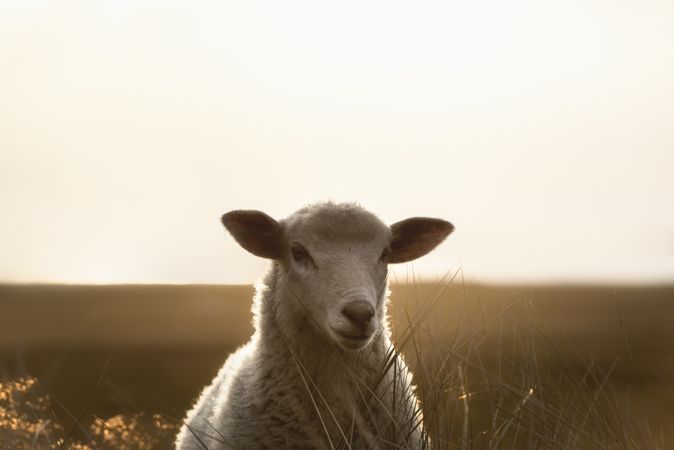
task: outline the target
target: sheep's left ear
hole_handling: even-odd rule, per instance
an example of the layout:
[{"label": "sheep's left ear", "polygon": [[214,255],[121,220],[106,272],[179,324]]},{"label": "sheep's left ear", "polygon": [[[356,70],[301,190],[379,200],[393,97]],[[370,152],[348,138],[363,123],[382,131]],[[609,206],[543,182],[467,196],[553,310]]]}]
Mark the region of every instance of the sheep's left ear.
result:
[{"label": "sheep's left ear", "polygon": [[455,228],[452,224],[444,220],[432,218],[414,217],[396,223],[391,226],[392,237],[390,244],[390,253],[388,259],[388,263],[401,263],[411,261],[427,254],[443,241]]}]

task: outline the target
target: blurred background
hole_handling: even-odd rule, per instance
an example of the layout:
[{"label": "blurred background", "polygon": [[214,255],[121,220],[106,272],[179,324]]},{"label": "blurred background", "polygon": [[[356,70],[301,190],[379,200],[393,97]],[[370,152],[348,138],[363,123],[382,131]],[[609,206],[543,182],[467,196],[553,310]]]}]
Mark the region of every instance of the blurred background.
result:
[{"label": "blurred background", "polygon": [[357,201],[390,222],[415,214],[440,216],[455,222],[458,231],[449,243],[419,265],[422,276],[435,276],[459,265],[471,279],[509,281],[660,282],[674,280],[674,176],[674,105],[674,3],[653,1],[583,2],[491,1],[411,4],[392,2],[298,2],[50,1],[3,1],[0,17],[0,127],[0,206],[4,212],[0,227],[0,279],[10,282],[124,283],[169,282],[250,283],[266,266],[226,242],[217,220],[223,212],[237,208],[261,209],[280,219],[305,204],[319,200]]},{"label": "blurred background", "polygon": [[[412,265],[394,267],[391,279],[408,295],[392,308],[418,310],[423,296],[413,286],[445,286],[433,317],[451,319],[451,307],[477,319],[486,309],[508,329],[526,317],[553,328],[551,343],[571,342],[568,355],[583,356],[578,367],[604,367],[620,393],[636,389],[645,408],[637,423],[666,449],[674,421],[674,397],[674,356],[670,323],[674,320],[674,52],[674,2],[649,0],[591,1],[357,2],[285,2],[5,0],[0,9],[0,379],[34,377],[50,398],[65,432],[96,414],[106,420],[120,413],[161,411],[179,418],[229,352],[249,337],[251,284],[262,276],[268,263],[241,250],[220,226],[219,216],[230,209],[260,209],[279,219],[308,203],[325,200],[358,202],[390,223],[415,215],[442,217],[454,223],[457,230],[439,249]],[[494,350],[490,343],[509,339],[500,327],[470,351],[473,356]]]}]

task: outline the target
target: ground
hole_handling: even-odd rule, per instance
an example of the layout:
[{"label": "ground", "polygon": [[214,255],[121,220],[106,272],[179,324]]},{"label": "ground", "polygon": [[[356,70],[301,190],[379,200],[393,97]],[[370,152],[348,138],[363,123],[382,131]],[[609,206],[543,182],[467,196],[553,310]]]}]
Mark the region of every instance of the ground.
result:
[{"label": "ground", "polygon": [[[536,433],[562,437],[566,421],[573,433],[588,425],[596,413],[609,435],[619,428],[626,444],[631,439],[666,447],[674,442],[674,287],[564,286],[496,286],[466,285],[456,282],[392,285],[392,322],[395,336],[416,374],[431,430],[437,436],[451,436],[448,448],[472,441],[479,448],[493,447],[531,414],[532,419],[513,440],[532,427],[541,427]],[[51,431],[74,442],[85,442],[107,433],[109,439],[124,439],[113,430],[135,428],[146,433],[149,449],[168,446],[176,423],[232,350],[246,341],[252,332],[250,307],[252,286],[36,286],[0,285],[0,378],[6,391],[14,390],[13,407],[19,409],[42,398],[57,429]],[[0,393],[0,433],[8,433],[10,412]],[[37,432],[31,421],[26,427],[28,434]],[[585,413],[578,412],[577,402],[584,403]]]}]

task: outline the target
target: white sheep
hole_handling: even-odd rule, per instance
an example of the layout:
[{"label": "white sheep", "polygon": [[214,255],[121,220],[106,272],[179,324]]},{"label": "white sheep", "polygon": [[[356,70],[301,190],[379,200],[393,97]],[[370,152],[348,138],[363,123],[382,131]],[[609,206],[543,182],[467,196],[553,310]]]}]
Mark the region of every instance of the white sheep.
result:
[{"label": "white sheep", "polygon": [[175,443],[178,449],[232,449],[423,448],[427,446],[422,430],[421,413],[405,362],[392,346],[387,316],[387,264],[410,261],[432,251],[454,228],[443,219],[412,218],[387,226],[371,213],[354,204],[321,203],[303,208],[284,220],[278,222],[262,212],[246,210],[231,211],[222,217],[223,224],[241,246],[253,254],[273,261],[271,269],[257,289],[253,305],[255,332],[250,341],[230,356],[211,384],[203,390],[194,408],[189,412]]}]

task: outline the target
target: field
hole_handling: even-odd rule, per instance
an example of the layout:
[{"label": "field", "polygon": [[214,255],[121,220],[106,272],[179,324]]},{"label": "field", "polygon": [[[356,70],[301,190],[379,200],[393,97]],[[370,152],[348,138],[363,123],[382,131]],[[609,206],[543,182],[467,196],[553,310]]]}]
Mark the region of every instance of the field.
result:
[{"label": "field", "polygon": [[[440,284],[417,282],[392,286],[391,317],[394,334],[416,375],[430,433],[440,448],[673,448],[674,439],[674,287],[552,286],[498,286],[466,285],[456,282]],[[0,285],[0,442],[28,448],[59,447],[65,439],[64,448],[167,448],[180,418],[229,353],[251,335],[251,286],[169,285],[71,286],[62,285]]]}]

